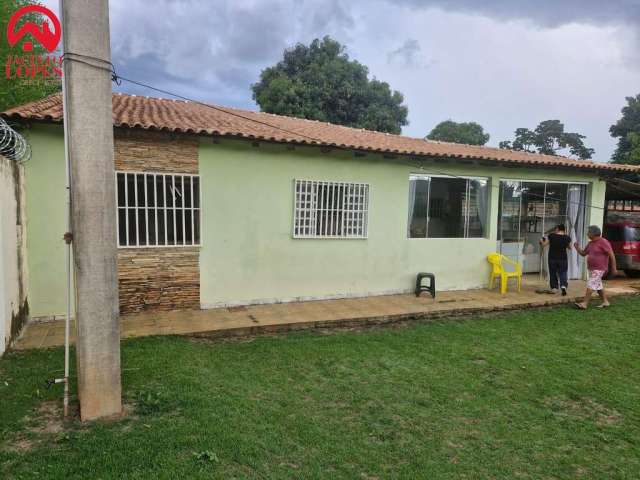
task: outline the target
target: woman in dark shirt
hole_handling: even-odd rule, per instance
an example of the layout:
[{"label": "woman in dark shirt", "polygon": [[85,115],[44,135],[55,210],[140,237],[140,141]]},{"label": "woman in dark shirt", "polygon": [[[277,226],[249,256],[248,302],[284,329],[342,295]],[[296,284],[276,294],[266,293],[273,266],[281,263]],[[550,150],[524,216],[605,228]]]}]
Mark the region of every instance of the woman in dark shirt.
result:
[{"label": "woman in dark shirt", "polygon": [[571,249],[571,238],[566,233],[565,226],[561,224],[556,227],[555,232],[550,234],[540,242],[542,246],[549,246],[548,263],[550,278],[550,288],[555,294],[560,287],[563,296],[567,295],[568,282],[568,260],[567,251]]}]

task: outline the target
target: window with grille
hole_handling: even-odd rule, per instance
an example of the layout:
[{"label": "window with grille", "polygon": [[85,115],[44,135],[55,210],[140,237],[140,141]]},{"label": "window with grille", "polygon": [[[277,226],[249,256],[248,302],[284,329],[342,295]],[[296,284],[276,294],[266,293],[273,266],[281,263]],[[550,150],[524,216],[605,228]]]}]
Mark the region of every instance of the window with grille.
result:
[{"label": "window with grille", "polygon": [[293,234],[294,238],[367,238],[368,225],[369,184],[361,183],[332,182],[303,180],[295,180],[294,230]]},{"label": "window with grille", "polygon": [[199,177],[195,175],[117,172],[116,179],[118,226],[118,247],[145,247],[200,246],[200,200]]}]

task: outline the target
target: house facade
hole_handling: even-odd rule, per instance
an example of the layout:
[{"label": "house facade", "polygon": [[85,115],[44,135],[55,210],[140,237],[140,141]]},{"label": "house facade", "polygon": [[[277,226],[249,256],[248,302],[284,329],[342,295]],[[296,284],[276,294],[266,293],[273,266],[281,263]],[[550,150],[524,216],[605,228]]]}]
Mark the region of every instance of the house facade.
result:
[{"label": "house facade", "polygon": [[[544,252],[539,251],[539,237],[559,223],[566,223],[576,240],[585,242],[586,225],[602,223],[607,178],[634,171],[636,167],[603,164],[498,149],[433,142],[284,117],[191,103],[114,94],[115,171],[119,283],[121,313],[200,308],[411,292],[417,272],[434,272],[440,290],[483,288],[488,284],[487,254],[498,250],[522,263],[526,272],[540,272]],[[60,316],[65,312],[64,252],[65,208],[64,141],[60,98],[50,98],[5,112],[3,116],[19,123],[32,148],[32,158],[25,166],[28,300],[32,319]],[[571,277],[581,278],[584,266],[577,256],[572,259]]]}]

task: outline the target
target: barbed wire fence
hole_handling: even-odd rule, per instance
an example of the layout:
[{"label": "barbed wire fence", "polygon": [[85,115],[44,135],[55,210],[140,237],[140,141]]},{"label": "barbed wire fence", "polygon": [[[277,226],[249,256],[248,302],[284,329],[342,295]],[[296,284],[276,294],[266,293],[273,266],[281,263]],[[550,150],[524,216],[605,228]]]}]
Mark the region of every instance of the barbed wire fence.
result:
[{"label": "barbed wire fence", "polygon": [[31,147],[27,140],[10,125],[4,119],[0,118],[0,155],[20,163],[26,163],[31,157]]}]

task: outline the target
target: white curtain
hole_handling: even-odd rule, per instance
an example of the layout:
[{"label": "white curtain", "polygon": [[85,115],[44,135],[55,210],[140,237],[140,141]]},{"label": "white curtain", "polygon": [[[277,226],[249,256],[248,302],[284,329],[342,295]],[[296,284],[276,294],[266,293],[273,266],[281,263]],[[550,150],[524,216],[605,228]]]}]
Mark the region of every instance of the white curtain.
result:
[{"label": "white curtain", "polygon": [[[583,186],[579,185],[569,185],[568,197],[567,214],[569,234],[572,240],[572,244],[579,240],[579,236],[582,237],[580,230],[579,214],[584,211],[582,207],[582,194]],[[568,275],[570,279],[579,279],[581,276],[581,270],[580,259],[573,245],[568,256]]]},{"label": "white curtain", "polygon": [[411,228],[413,217],[415,205],[416,193],[417,179],[411,178],[409,185],[409,205],[408,214],[407,233],[407,237],[410,238],[411,236]]},{"label": "white curtain", "polygon": [[472,180],[476,187],[478,215],[479,219],[482,229],[483,236],[486,236],[487,214],[487,189],[488,184],[486,180]]},{"label": "white curtain", "polygon": [[[581,245],[585,245],[587,240],[586,235],[586,213],[587,191],[585,184],[580,186],[580,203],[578,211],[578,218],[576,224],[576,230],[577,242]],[[584,275],[585,265],[585,259],[582,257],[578,257],[578,265],[577,278],[582,279]]]}]

